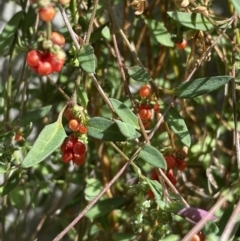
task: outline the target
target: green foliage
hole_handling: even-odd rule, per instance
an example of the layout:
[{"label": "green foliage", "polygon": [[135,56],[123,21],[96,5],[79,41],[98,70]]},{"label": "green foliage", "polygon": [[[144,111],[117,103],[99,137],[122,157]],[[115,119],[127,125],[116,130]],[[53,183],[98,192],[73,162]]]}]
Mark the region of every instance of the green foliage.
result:
[{"label": "green foliage", "polygon": [[[228,234],[227,240],[238,240],[240,219],[230,220],[238,213],[240,160],[236,138],[239,130],[239,60],[240,48],[239,19],[235,13],[240,13],[240,1],[233,0],[228,2],[228,7],[223,7],[221,1],[110,1],[81,1],[73,0],[65,4],[67,0],[31,1],[26,0],[14,1],[7,0],[1,2],[0,31],[0,162],[1,227],[0,240],[84,240],[105,240],[124,241],[128,240],[167,241],[185,240],[193,226],[203,233],[206,241],[220,240]],[[41,8],[59,12],[52,21],[46,22]],[[198,223],[216,204],[218,209],[206,220],[200,230]],[[63,34],[54,39],[52,31]],[[218,205],[222,200],[225,205]],[[230,232],[226,234],[225,226]],[[219,8],[219,14],[214,13]],[[226,201],[221,199],[227,196]]]},{"label": "green foliage", "polygon": [[154,147],[148,144],[145,144],[142,148],[139,154],[139,158],[143,159],[146,162],[155,167],[166,169],[167,168],[166,163],[161,153]]},{"label": "green foliage", "polygon": [[8,55],[10,50],[11,45],[13,40],[16,36],[19,24],[20,23],[23,12],[22,11],[18,11],[20,12],[15,13],[9,21],[4,27],[0,35],[0,55]]},{"label": "green foliage", "polygon": [[61,145],[66,136],[64,129],[62,125],[59,121],[56,122],[49,125],[45,126],[41,133],[39,135],[33,146],[26,156],[21,164],[23,168],[28,168],[37,164],[42,161]]}]

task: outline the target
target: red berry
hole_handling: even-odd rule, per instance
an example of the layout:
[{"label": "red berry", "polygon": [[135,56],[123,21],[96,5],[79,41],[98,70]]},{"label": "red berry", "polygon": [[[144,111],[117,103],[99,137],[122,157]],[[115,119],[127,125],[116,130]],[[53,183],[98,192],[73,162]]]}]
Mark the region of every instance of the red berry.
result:
[{"label": "red berry", "polygon": [[178,170],[182,171],[183,170],[185,169],[187,165],[186,161],[178,159],[176,159],[177,166]]},{"label": "red berry", "polygon": [[141,109],[139,112],[140,118],[143,120],[149,120],[151,118],[152,114],[151,110],[147,109]]},{"label": "red berry", "polygon": [[62,158],[63,162],[68,163],[73,159],[73,153],[70,151],[66,151],[62,154]]},{"label": "red berry", "polygon": [[151,110],[152,109],[151,106],[145,104],[141,104],[138,108],[139,111],[143,109]]},{"label": "red berry", "polygon": [[16,133],[14,139],[16,142],[22,141],[23,137],[21,133]]},{"label": "red berry", "polygon": [[73,160],[74,164],[78,165],[79,166],[83,164],[86,156],[85,153],[82,155],[74,154],[73,156]]},{"label": "red berry", "polygon": [[156,170],[154,170],[156,169],[152,170],[151,174],[151,178],[152,180],[156,180],[159,181],[159,178]]},{"label": "red berry", "polygon": [[44,76],[48,75],[52,72],[52,68],[50,63],[48,62],[39,62],[38,68],[37,69],[37,73],[40,75]]},{"label": "red berry", "polygon": [[49,5],[49,6],[41,8],[40,8],[38,12],[39,12],[39,16],[42,21],[48,22],[50,21],[55,17],[56,13],[56,12],[53,6]]},{"label": "red berry", "polygon": [[168,178],[174,186],[176,185],[177,181],[173,173],[173,171],[174,170],[170,169],[167,175]]},{"label": "red berry", "polygon": [[65,142],[64,141],[60,147],[61,152],[64,153],[67,149],[67,143]]},{"label": "red berry", "polygon": [[78,129],[81,134],[86,134],[88,131],[87,127],[81,123],[79,125],[79,129]]},{"label": "red berry", "polygon": [[77,154],[82,156],[85,152],[86,151],[86,147],[84,143],[78,141],[78,142],[75,143],[73,147],[73,150],[74,154]]},{"label": "red berry", "polygon": [[185,49],[187,45],[187,42],[184,38],[181,43],[176,43],[176,48],[180,50]]},{"label": "red berry", "polygon": [[139,93],[140,97],[144,98],[150,95],[151,91],[151,89],[148,85],[144,85],[140,88]]},{"label": "red berry", "polygon": [[52,32],[51,35],[51,40],[53,43],[54,44],[58,45],[62,47],[63,47],[65,43],[65,39],[63,35],[57,32]]},{"label": "red berry", "polygon": [[148,190],[147,194],[149,198],[150,199],[154,198],[154,194],[152,190],[150,190],[152,189]]},{"label": "red berry", "polygon": [[64,113],[64,115],[67,120],[71,120],[73,117],[71,111],[71,109],[69,108],[67,108]]},{"label": "red berry", "polygon": [[57,54],[50,54],[48,58],[48,62],[51,64],[52,68],[52,72],[56,72],[56,73],[60,72],[65,62],[65,53],[62,51],[61,51]]},{"label": "red berry", "polygon": [[27,54],[26,60],[27,64],[31,67],[36,67],[38,66],[41,59],[41,52],[40,52],[36,50],[30,50]]},{"label": "red berry", "polygon": [[151,121],[146,121],[148,122],[144,122],[143,125],[146,130],[151,124]]},{"label": "red berry", "polygon": [[160,109],[158,104],[155,104],[154,109],[155,112],[160,113]]},{"label": "red berry", "polygon": [[68,150],[72,150],[74,145],[74,144],[78,142],[78,139],[76,137],[70,136],[69,136],[66,142],[66,149]]},{"label": "red berry", "polygon": [[76,132],[74,131],[78,131],[79,125],[79,124],[78,120],[74,119],[71,119],[69,122],[69,127],[72,131]]},{"label": "red berry", "polygon": [[170,156],[166,156],[165,158],[167,165],[168,168],[171,169],[175,167],[176,163],[175,157],[171,155]]}]

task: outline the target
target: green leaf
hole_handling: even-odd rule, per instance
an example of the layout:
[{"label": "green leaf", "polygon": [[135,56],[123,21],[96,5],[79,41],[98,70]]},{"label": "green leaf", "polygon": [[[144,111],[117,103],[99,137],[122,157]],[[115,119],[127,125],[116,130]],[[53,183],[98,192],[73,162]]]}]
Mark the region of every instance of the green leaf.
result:
[{"label": "green leaf", "polygon": [[3,186],[3,190],[2,195],[3,196],[8,194],[18,186],[19,182],[19,178],[20,177],[16,176],[10,180],[6,183],[7,184]]},{"label": "green leaf", "polygon": [[106,39],[110,41],[111,39],[111,35],[110,30],[108,26],[104,26],[104,27],[101,32],[102,36]]},{"label": "green leaf", "polygon": [[120,131],[127,139],[128,140],[130,140],[138,138],[142,135],[140,134],[135,130],[134,126],[128,123],[122,122],[118,120],[115,120],[116,123]]},{"label": "green leaf", "polygon": [[97,196],[102,189],[103,187],[101,182],[97,179],[93,178],[88,178],[86,182],[86,186],[84,190],[85,198],[88,201],[90,201]]},{"label": "green leaf", "polygon": [[90,45],[83,45],[79,52],[78,58],[80,65],[82,68],[82,69],[88,73],[95,73],[95,61],[94,50],[92,46]]},{"label": "green leaf", "polygon": [[238,0],[231,0],[234,7],[238,14],[240,14],[240,1]]},{"label": "green leaf", "polygon": [[56,149],[61,145],[66,136],[65,130],[64,129],[61,123],[57,121],[57,122],[51,124],[44,127],[44,128],[39,135],[33,146],[25,158],[22,163],[22,167],[24,168],[28,168],[42,161]]},{"label": "green leaf", "polygon": [[39,109],[29,112],[25,113],[24,112],[20,121],[20,125],[24,125],[22,126],[29,124],[31,122],[35,122],[37,120],[42,118],[48,114],[52,107],[53,106],[50,105],[43,107]]},{"label": "green leaf", "polygon": [[202,78],[185,82],[182,83],[173,90],[173,94],[178,97],[181,98],[193,98],[210,92],[219,88],[229,82],[231,78],[231,76],[216,76],[214,77],[210,77]]},{"label": "green leaf", "polygon": [[115,209],[116,209],[122,206],[126,201],[126,199],[122,197],[115,197],[113,198],[107,199],[99,201],[98,201],[96,205],[86,213],[86,216],[90,219],[95,219],[104,216],[109,213]]},{"label": "green leaf", "polygon": [[90,119],[87,124],[88,131],[88,135],[97,139],[103,140],[106,141],[126,141],[126,137],[121,133],[116,123],[110,120],[103,118],[99,117],[95,117],[91,119]]},{"label": "green leaf", "polygon": [[85,108],[86,108],[89,100],[86,92],[85,89],[80,86],[79,86],[77,90],[77,99],[80,105],[84,107]]},{"label": "green leaf", "polygon": [[191,143],[191,137],[190,137],[188,129],[184,120],[179,113],[175,108],[171,107],[167,113],[165,117],[165,119],[171,129],[182,143],[187,146],[190,147]]},{"label": "green leaf", "polygon": [[167,13],[170,17],[178,22],[184,26],[185,26],[191,29],[206,31],[211,29],[214,27],[199,13],[194,13],[178,12],[174,11],[176,12],[167,12]]},{"label": "green leaf", "polygon": [[151,79],[151,77],[145,69],[139,66],[132,66],[134,67],[129,67],[128,69],[128,73],[130,77],[134,79],[135,81],[142,82],[149,82]]},{"label": "green leaf", "polygon": [[119,101],[115,99],[109,98],[111,99],[109,99],[112,105],[114,110],[121,119],[122,121],[130,124],[136,128],[137,129],[139,129],[140,128],[138,123],[138,119],[137,117],[126,105]]},{"label": "green leaf", "polygon": [[170,33],[168,32],[163,23],[152,19],[144,19],[145,22],[151,34],[155,39],[156,37],[157,42],[165,46],[172,47],[174,46],[174,43],[172,42]]},{"label": "green leaf", "polygon": [[1,33],[0,34],[0,55],[3,55],[8,54],[10,47],[11,49],[11,44],[13,40],[15,34],[18,29],[19,23],[20,23],[23,12],[21,11],[20,11],[15,14],[14,15],[5,26]]},{"label": "green leaf", "polygon": [[149,144],[145,144],[141,150],[138,157],[142,159],[146,162],[155,167],[160,168],[166,169],[167,167],[166,162],[162,154],[154,147]]}]

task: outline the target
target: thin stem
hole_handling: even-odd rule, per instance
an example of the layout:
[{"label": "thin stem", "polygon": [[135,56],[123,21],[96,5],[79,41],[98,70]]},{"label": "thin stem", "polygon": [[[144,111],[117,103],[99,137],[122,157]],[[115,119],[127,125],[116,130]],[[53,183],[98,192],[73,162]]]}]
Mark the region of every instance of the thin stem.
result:
[{"label": "thin stem", "polygon": [[231,216],[228,221],[227,225],[226,225],[224,230],[221,236],[221,237],[220,241],[224,241],[229,240],[231,233],[238,219],[240,211],[240,201],[238,201],[238,203]]},{"label": "thin stem", "polygon": [[95,0],[93,6],[92,14],[90,20],[88,27],[88,29],[85,42],[87,45],[89,42],[93,27],[94,20],[96,13],[97,8],[99,0]]},{"label": "thin stem", "polygon": [[54,81],[51,76],[47,75],[49,76],[47,76],[52,85],[54,85],[57,89],[65,98],[65,99],[70,100],[70,97],[57,85]]},{"label": "thin stem", "polygon": [[[237,107],[236,92],[236,88],[235,90],[236,82],[236,52],[234,48],[232,50],[232,81],[231,79],[232,85],[232,98],[233,106],[234,124],[234,141],[236,149],[236,153],[238,169],[238,177],[240,183],[240,149],[239,142],[238,123]],[[233,43],[237,44],[236,43],[236,38],[237,24],[237,20],[235,17],[235,20],[233,24],[233,29],[234,33],[233,38]]]}]

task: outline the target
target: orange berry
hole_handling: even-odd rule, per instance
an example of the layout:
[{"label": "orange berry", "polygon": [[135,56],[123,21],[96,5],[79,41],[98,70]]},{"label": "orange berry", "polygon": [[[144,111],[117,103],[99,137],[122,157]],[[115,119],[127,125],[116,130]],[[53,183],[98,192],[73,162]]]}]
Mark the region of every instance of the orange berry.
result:
[{"label": "orange berry", "polygon": [[78,131],[79,127],[79,123],[78,120],[74,119],[71,119],[69,122],[69,127],[72,131],[76,132],[74,131]]},{"label": "orange berry", "polygon": [[140,118],[145,121],[150,119],[152,115],[152,114],[151,110],[147,109],[141,109],[139,112]]},{"label": "orange berry", "polygon": [[192,236],[190,241],[204,241],[205,239],[204,235],[200,232],[197,234],[195,234]]},{"label": "orange berry", "polygon": [[186,48],[187,44],[187,42],[184,38],[181,43],[177,43],[175,44],[177,49],[181,50]]},{"label": "orange berry", "polygon": [[16,133],[14,139],[16,142],[22,141],[23,137],[21,133]]},{"label": "orange berry", "polygon": [[139,93],[140,97],[144,98],[150,95],[151,91],[151,89],[148,85],[144,85],[140,88]]},{"label": "orange berry", "polygon": [[79,127],[78,129],[81,134],[86,134],[88,131],[87,127],[81,123],[80,122]]},{"label": "orange berry", "polygon": [[42,21],[49,22],[55,17],[56,13],[56,11],[54,7],[50,5],[46,7],[40,8],[38,12],[39,12],[39,17]]},{"label": "orange berry", "polygon": [[71,109],[69,108],[67,108],[64,113],[64,115],[67,120],[71,120],[73,117],[71,111]]}]

